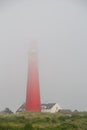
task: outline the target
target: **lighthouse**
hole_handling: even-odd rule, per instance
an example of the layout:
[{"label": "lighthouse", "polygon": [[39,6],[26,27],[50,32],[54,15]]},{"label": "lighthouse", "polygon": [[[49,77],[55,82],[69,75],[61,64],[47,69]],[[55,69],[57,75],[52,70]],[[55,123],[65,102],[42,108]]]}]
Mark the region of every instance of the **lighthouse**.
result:
[{"label": "lighthouse", "polygon": [[29,60],[28,75],[27,85],[26,96],[25,109],[26,111],[37,112],[41,112],[41,105],[40,94],[40,90],[39,77],[38,62],[38,52],[36,47],[35,46],[31,48],[29,56]]}]

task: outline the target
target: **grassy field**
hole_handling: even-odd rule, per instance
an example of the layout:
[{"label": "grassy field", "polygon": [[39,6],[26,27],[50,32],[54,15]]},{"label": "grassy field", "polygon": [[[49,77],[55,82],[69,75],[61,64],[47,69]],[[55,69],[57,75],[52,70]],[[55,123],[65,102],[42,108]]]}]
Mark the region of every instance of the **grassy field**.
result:
[{"label": "grassy field", "polygon": [[0,130],[87,130],[87,114],[86,112],[84,113],[80,113],[74,114],[76,113],[66,114],[58,113],[54,114],[46,113],[28,113],[12,114],[11,115],[5,114],[0,114]]}]

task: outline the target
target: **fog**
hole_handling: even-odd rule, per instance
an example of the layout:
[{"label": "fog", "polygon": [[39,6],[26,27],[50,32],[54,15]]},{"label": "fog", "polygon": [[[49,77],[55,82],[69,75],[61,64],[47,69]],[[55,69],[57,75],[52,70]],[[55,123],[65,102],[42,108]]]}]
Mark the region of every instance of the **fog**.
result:
[{"label": "fog", "polygon": [[21,104],[25,102],[27,82],[28,66],[29,51],[32,43],[35,42],[38,44],[39,68],[40,87],[41,95],[41,102],[43,103],[56,102],[60,104],[63,108],[75,110],[75,109],[82,110],[87,110],[87,100],[86,102],[87,96],[87,4],[86,0],[39,0],[23,0],[15,1],[7,0],[9,1],[4,0],[0,0],[0,110],[5,109],[3,108],[8,107],[12,110],[15,111]]}]

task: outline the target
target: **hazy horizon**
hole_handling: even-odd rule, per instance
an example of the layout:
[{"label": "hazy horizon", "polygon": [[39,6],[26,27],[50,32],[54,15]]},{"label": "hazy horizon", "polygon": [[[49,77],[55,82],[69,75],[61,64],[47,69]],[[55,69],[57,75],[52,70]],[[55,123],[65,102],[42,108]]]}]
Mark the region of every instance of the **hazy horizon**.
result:
[{"label": "hazy horizon", "polygon": [[56,102],[60,104],[63,108],[75,110],[75,109],[82,110],[87,110],[87,105],[86,101],[87,97],[87,57],[86,59],[87,53],[87,2],[84,0],[76,0],[78,1],[72,0],[34,0],[30,1],[26,0],[13,1],[9,0],[1,0],[0,3],[0,62],[0,111],[6,107],[8,107],[12,110],[15,111],[21,104],[25,102],[26,94],[27,80],[28,68],[28,64],[29,52],[32,42],[38,43],[39,67],[40,86],[41,96],[41,102],[43,103]]}]

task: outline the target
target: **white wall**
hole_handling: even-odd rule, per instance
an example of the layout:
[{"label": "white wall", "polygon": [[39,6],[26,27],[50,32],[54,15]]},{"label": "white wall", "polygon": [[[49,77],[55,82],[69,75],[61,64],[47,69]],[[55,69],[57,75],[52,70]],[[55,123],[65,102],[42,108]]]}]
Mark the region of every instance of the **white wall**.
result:
[{"label": "white wall", "polygon": [[48,112],[53,113],[57,112],[61,109],[62,109],[57,103],[50,109],[42,109],[42,112]]}]

